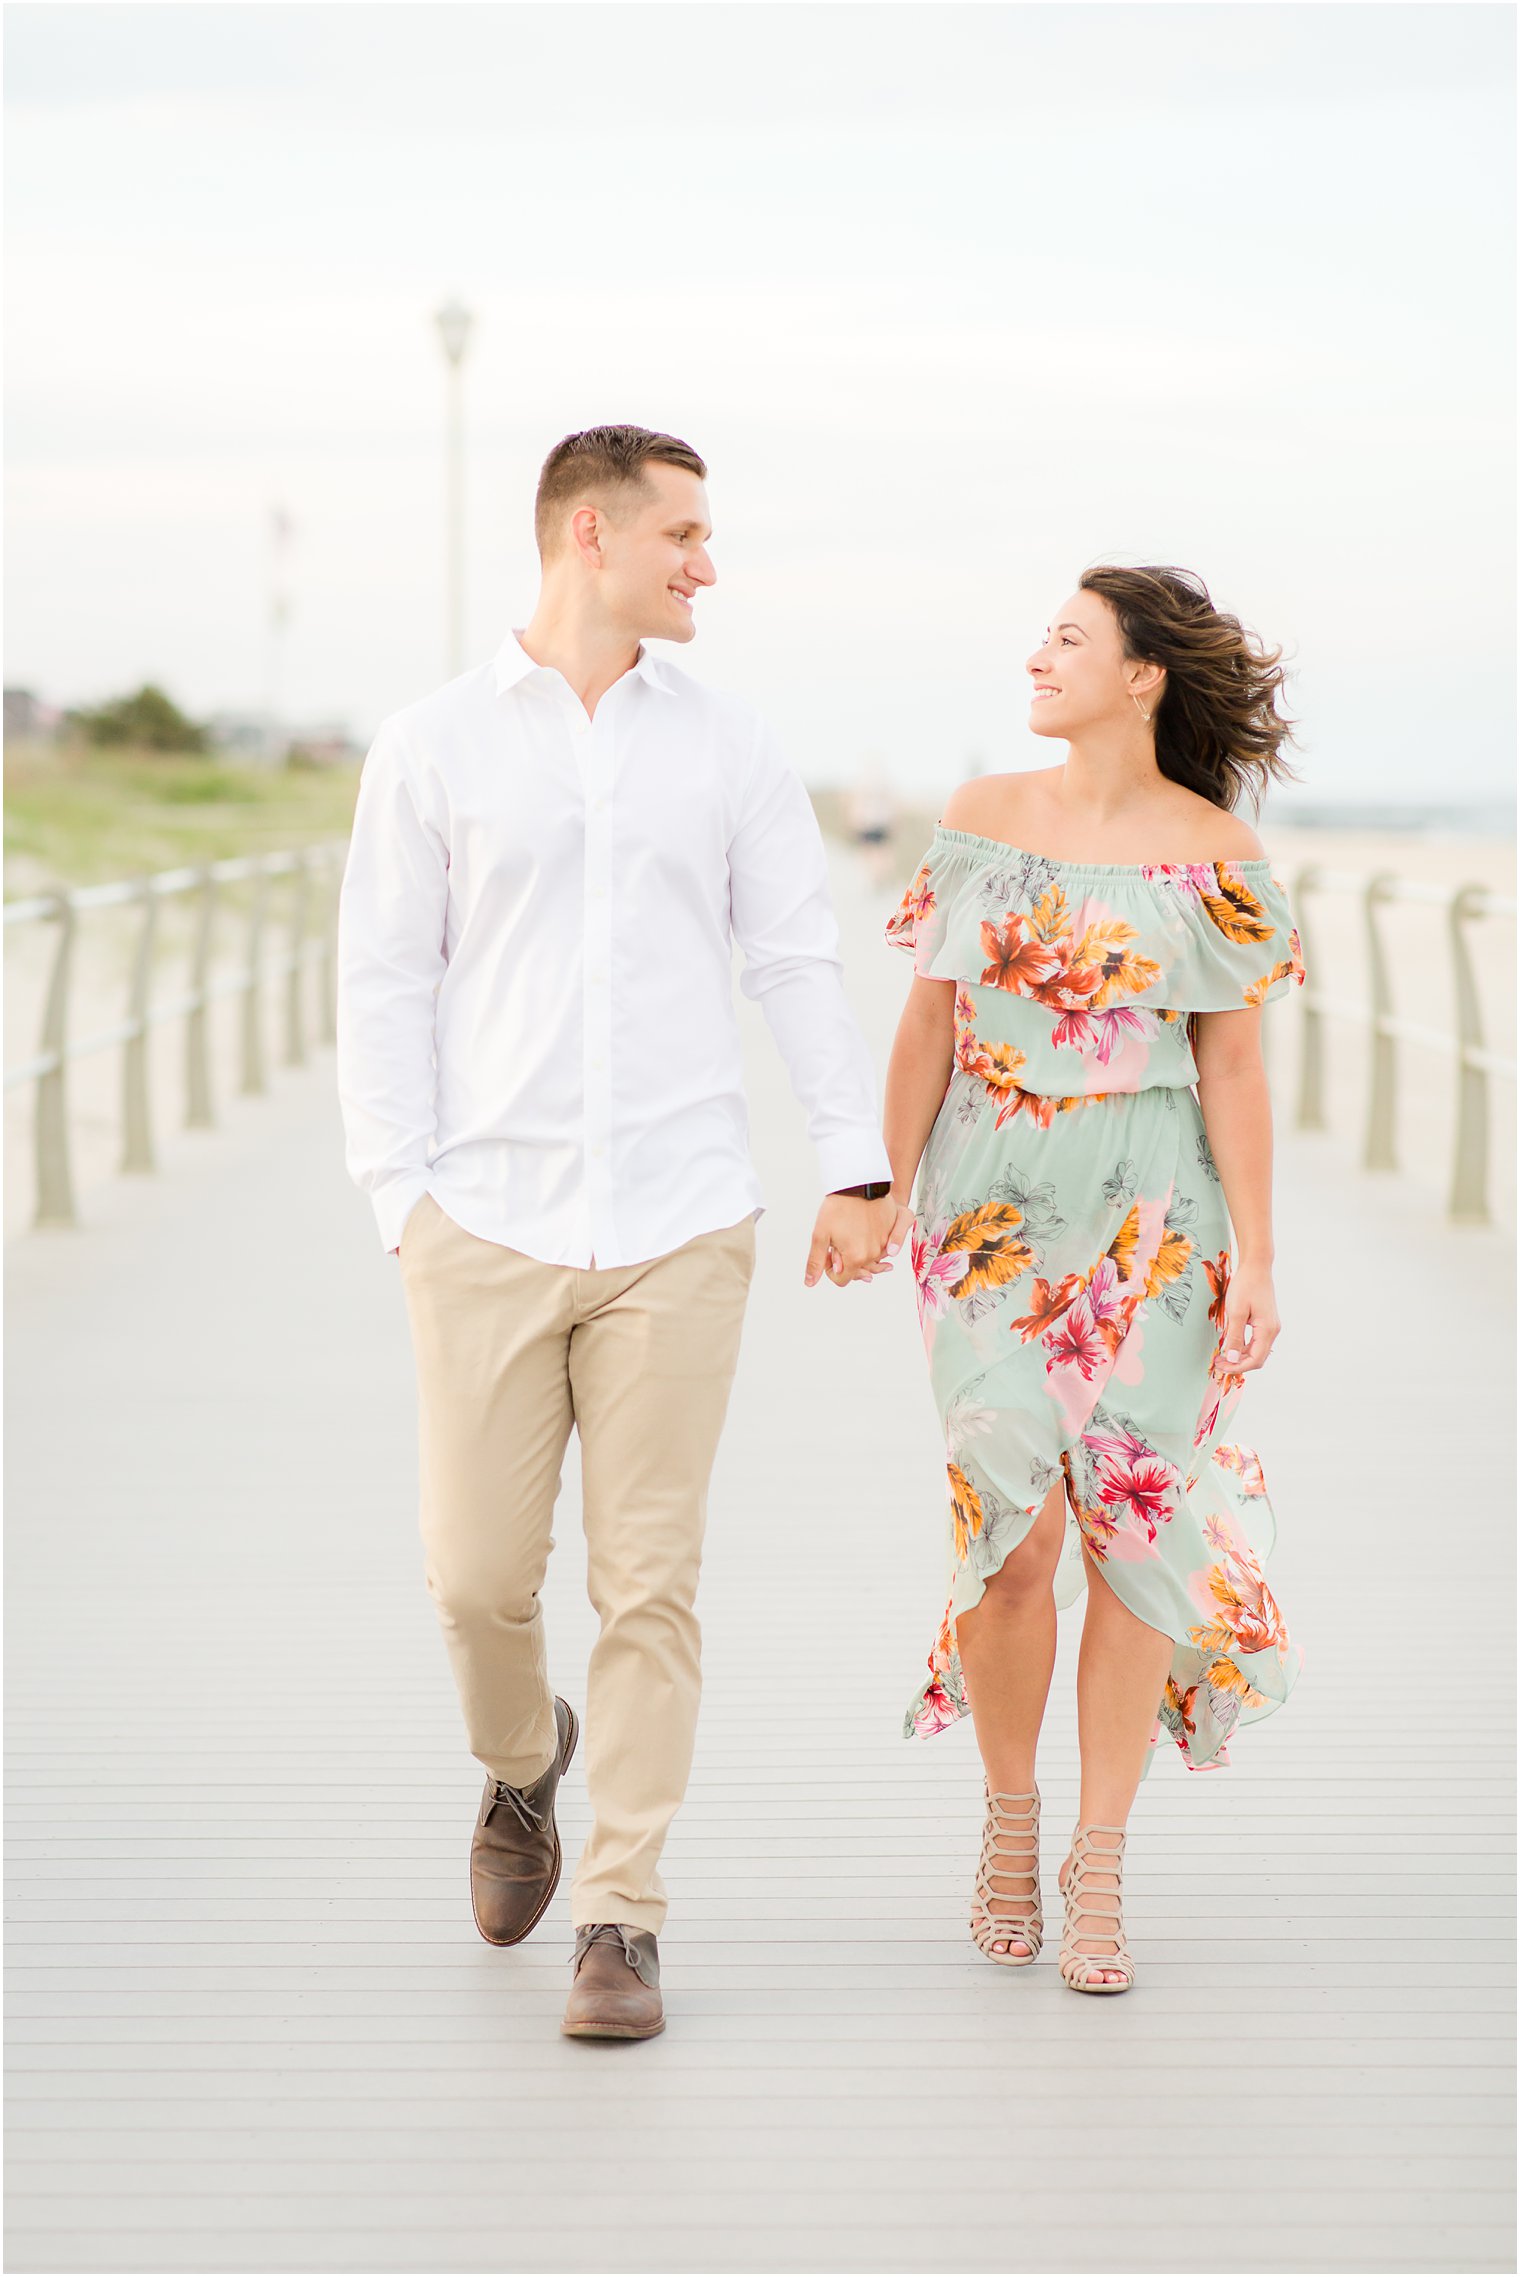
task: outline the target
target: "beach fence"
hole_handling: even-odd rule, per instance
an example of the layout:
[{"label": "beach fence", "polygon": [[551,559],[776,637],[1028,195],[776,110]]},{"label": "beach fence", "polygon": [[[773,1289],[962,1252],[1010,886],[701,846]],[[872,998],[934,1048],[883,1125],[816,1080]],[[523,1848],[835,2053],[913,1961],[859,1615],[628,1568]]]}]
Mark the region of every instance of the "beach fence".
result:
[{"label": "beach fence", "polygon": [[[4,905],[8,977],[40,982],[35,1051],[4,1070],[7,1111],[30,1099],[31,1225],[64,1227],[77,1223],[76,1169],[152,1172],[169,1071],[152,1080],[153,1039],[182,1023],[182,1124],[190,1130],[212,1126],[218,1090],[256,1096],[268,1087],[270,1010],[277,1011],[283,1064],[300,1066],[311,1043],[334,1039],[336,914],[346,843],[342,840],[25,898]],[[1283,864],[1310,974],[1287,1021],[1266,1031],[1275,1091],[1291,1123],[1303,1131],[1360,1130],[1359,1163],[1368,1172],[1441,1166],[1447,1215],[1455,1224],[1486,1225],[1496,1216],[1491,1163],[1514,1126],[1513,994],[1494,979],[1512,970],[1515,899],[1486,881],[1412,876],[1385,864],[1353,868],[1314,858]],[[212,1007],[227,998],[239,1009],[218,1046]],[[26,1132],[11,1124],[12,1161]],[[11,953],[21,939],[34,947],[30,959]]]},{"label": "beach fence", "polygon": [[[4,1068],[9,1152],[24,1135],[12,1108],[30,1103],[31,1223],[38,1228],[74,1226],[81,1154],[87,1176],[104,1169],[107,1145],[122,1173],[152,1173],[159,1165],[156,1131],[165,1101],[164,1068],[155,1081],[155,1043],[179,1027],[183,1128],[208,1129],[217,1121],[217,1098],[230,1089],[252,1097],[268,1090],[271,1058],[300,1067],[311,1043],[330,1043],[335,1036],[337,899],[347,840],[190,866],[92,886],[36,894],[5,903],[8,1038],[14,1034],[25,999],[33,999],[35,1050]],[[217,1025],[214,1009],[223,1002],[236,1009],[234,1020]]]},{"label": "beach fence", "polygon": [[[1310,862],[1299,865],[1290,888],[1308,975],[1302,995],[1295,1121],[1305,1131],[1331,1128],[1328,1063],[1337,1024],[1358,1034],[1362,1049],[1361,1167],[1372,1172],[1400,1168],[1400,1055],[1407,1046],[1446,1063],[1448,1116],[1447,1216],[1458,1225],[1492,1223],[1491,1162],[1494,1121],[1493,1079],[1514,1085],[1517,1063],[1510,1053],[1490,1047],[1482,974],[1493,962],[1493,930],[1516,917],[1516,899],[1471,882],[1447,885],[1377,869],[1371,875]],[[1362,936],[1365,994],[1349,996],[1342,961],[1320,951],[1326,900],[1355,909]],[[1444,964],[1450,1007],[1449,1026],[1406,1010],[1408,989],[1433,963]],[[1414,914],[1439,915],[1445,958],[1410,953]]]}]

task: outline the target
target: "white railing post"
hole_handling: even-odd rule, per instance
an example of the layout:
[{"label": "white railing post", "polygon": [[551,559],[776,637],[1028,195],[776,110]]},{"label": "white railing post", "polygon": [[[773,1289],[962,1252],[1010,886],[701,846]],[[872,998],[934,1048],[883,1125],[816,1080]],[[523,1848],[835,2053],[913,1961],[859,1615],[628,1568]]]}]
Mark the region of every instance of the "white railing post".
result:
[{"label": "white railing post", "polygon": [[318,973],[319,1008],[319,1032],[322,1042],[331,1044],[336,1042],[336,936],[339,893],[343,864],[337,849],[327,848],[322,856],[319,889],[321,897],[321,942]]},{"label": "white railing post", "polygon": [[306,1056],[302,996],[308,898],[308,863],[304,851],[298,850],[291,857],[288,915],[288,957],[285,998],[285,1062],[289,1065],[304,1065]]},{"label": "white railing post", "polygon": [[1458,1045],[1456,1125],[1448,1215],[1456,1223],[1485,1224],[1491,1222],[1487,1189],[1489,1138],[1489,1084],[1484,1042],[1481,998],[1465,930],[1467,919],[1482,913],[1483,888],[1466,886],[1453,893],[1448,911],[1448,934],[1451,947]]},{"label": "white railing post", "polygon": [[127,1028],[123,1057],[123,1149],[119,1168],[125,1173],[148,1173],[156,1169],[152,1140],[148,1050],[149,1044],[152,970],[158,907],[153,879],[145,877],[139,888],[144,908],[134,959],[127,1010]]},{"label": "white railing post", "polygon": [[1370,988],[1369,1065],[1363,1167],[1376,1171],[1397,1169],[1395,1123],[1397,1103],[1397,1069],[1391,972],[1378,925],[1377,910],[1397,880],[1381,872],[1369,879],[1363,893],[1364,926]]},{"label": "white railing post", "polygon": [[252,876],[246,940],[241,1029],[241,1093],[255,1096],[266,1091],[261,980],[263,935],[268,889],[268,874],[262,861]]},{"label": "white railing post", "polygon": [[67,1095],[68,1002],[75,934],[75,913],[68,894],[56,895],[51,915],[59,929],[39,1040],[41,1071],[37,1078],[34,1130],[36,1195],[35,1226],[76,1225],[77,1219],[70,1164]]},{"label": "white railing post", "polygon": [[187,1128],[211,1128],[215,1121],[211,1074],[209,1039],[209,984],[212,946],[217,908],[218,883],[212,865],[204,864],[199,873],[200,907],[190,966],[190,996],[186,1019],[185,1093],[185,1124]]}]

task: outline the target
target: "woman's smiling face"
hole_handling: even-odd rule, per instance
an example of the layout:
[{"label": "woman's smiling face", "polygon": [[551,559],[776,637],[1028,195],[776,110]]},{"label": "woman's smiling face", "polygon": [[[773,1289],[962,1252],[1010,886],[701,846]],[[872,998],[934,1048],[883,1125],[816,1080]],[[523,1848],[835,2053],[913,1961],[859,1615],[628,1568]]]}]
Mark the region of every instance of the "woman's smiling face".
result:
[{"label": "woman's smiling face", "polygon": [[[1034,733],[1069,739],[1092,727],[1122,720],[1137,721],[1137,701],[1146,713],[1153,712],[1161,691],[1155,669],[1125,658],[1117,617],[1105,599],[1091,592],[1079,590],[1062,603],[1040,646],[1026,661],[1032,684],[1029,724]],[[1149,692],[1135,697],[1136,682],[1149,683]]]}]

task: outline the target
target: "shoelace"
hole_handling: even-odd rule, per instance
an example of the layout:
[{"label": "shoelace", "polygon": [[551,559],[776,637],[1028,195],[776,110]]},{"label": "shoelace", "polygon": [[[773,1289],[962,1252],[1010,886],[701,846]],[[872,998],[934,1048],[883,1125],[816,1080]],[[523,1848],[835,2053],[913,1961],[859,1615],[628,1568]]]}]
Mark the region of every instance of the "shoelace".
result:
[{"label": "shoelace", "polygon": [[636,1967],[636,1958],[621,1927],[615,1924],[599,1924],[577,1931],[576,1949],[577,1964],[597,1941],[607,1940],[617,1942],[622,1949],[625,1959],[630,1967]]},{"label": "shoelace", "polygon": [[522,1792],[502,1782],[496,1782],[491,1799],[482,1819],[482,1825],[488,1825],[497,1806],[504,1804],[511,1808],[527,1831],[542,1834],[545,1823],[531,1808]]}]

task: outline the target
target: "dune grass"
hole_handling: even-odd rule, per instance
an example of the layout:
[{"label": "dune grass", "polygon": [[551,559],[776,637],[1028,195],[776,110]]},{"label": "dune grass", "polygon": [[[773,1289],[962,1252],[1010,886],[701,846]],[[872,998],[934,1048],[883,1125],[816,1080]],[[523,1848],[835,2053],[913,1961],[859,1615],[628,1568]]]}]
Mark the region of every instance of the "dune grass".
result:
[{"label": "dune grass", "polygon": [[32,743],[8,747],[5,756],[5,891],[8,896],[133,876],[195,862],[276,850],[347,835],[352,820],[358,766],[304,769],[252,766],[217,756],[187,756],[69,744]]}]

